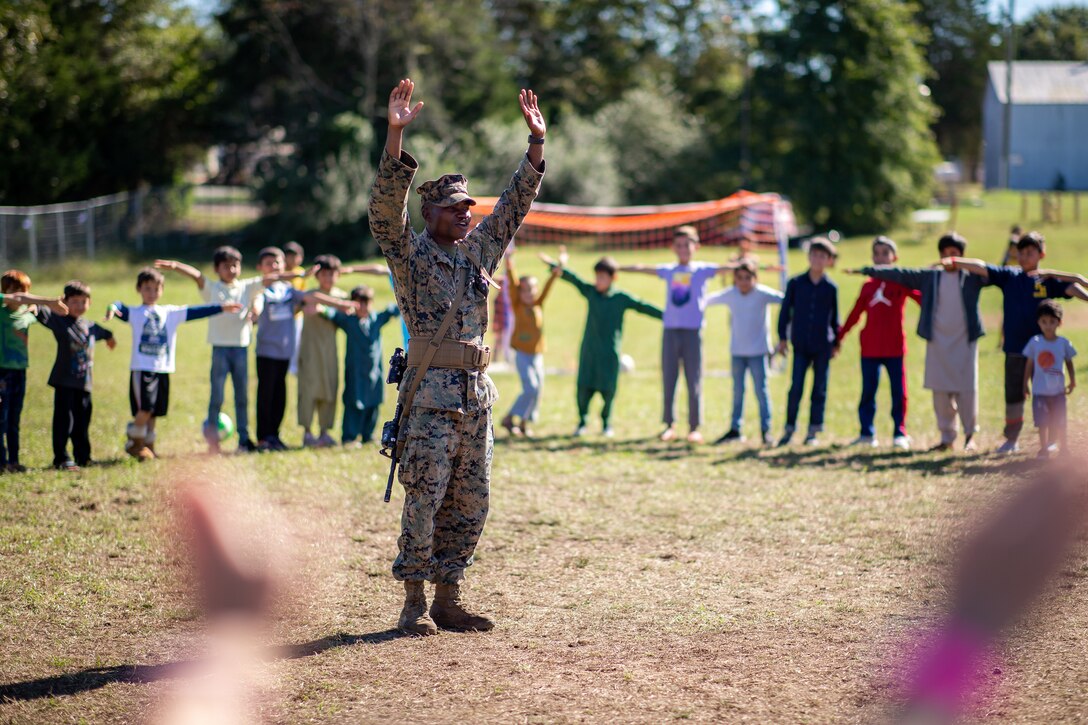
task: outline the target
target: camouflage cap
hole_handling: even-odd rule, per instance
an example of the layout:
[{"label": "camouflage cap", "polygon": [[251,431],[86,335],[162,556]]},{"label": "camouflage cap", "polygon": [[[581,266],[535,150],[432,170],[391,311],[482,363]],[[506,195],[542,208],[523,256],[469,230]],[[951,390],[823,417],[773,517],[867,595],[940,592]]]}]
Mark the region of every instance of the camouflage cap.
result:
[{"label": "camouflage cap", "polygon": [[475,206],[476,202],[468,193],[467,186],[467,180],[462,174],[446,174],[436,180],[424,182],[417,189],[417,193],[421,195],[423,203],[443,207],[448,207],[466,201]]}]

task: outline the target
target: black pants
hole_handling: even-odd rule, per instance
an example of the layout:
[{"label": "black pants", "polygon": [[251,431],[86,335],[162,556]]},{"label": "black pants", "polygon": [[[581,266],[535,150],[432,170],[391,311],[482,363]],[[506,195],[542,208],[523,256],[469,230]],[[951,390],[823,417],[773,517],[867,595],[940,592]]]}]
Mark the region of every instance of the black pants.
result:
[{"label": "black pants", "polygon": [[19,465],[20,441],[20,422],[24,401],[26,385],[26,369],[0,369],[0,464]]},{"label": "black pants", "polygon": [[278,436],[286,406],[286,379],[290,361],[257,356],[256,367],[258,382],[257,386],[256,421],[257,437],[259,441]]},{"label": "black pants", "polygon": [[67,441],[71,438],[73,449],[73,459],[78,466],[87,465],[91,459],[91,453],[89,437],[89,428],[92,412],[91,392],[76,388],[58,387],[55,391],[55,398],[53,422],[53,437],[54,465],[64,465],[69,459],[67,453]]}]

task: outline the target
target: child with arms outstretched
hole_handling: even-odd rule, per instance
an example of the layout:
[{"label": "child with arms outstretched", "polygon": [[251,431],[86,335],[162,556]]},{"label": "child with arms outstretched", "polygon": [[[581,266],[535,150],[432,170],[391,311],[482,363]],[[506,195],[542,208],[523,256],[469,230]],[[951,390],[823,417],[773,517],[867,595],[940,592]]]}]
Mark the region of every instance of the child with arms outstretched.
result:
[{"label": "child with arms outstretched", "polygon": [[586,432],[586,420],[593,395],[599,394],[603,400],[601,415],[603,435],[612,437],[611,411],[618,384],[624,314],[628,309],[662,320],[663,310],[612,287],[619,267],[611,257],[604,257],[594,265],[595,279],[591,285],[566,268],[568,256],[564,247],[560,247],[558,261],[541,254],[541,259],[550,266],[562,268],[561,277],[574,286],[587,301],[588,309],[585,330],[581,344],[577,382],[578,423],[574,436],[583,436]]}]

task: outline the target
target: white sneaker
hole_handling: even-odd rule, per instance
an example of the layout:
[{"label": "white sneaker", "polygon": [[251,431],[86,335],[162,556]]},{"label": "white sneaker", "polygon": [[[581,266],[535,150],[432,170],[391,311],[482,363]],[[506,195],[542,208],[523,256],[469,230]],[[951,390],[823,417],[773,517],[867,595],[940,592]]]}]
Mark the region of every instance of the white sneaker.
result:
[{"label": "white sneaker", "polygon": [[602,435],[607,438],[611,438],[615,436],[614,431],[611,426],[610,426],[603,429]]},{"label": "white sneaker", "polygon": [[1010,455],[1018,452],[1020,449],[1017,441],[1013,440],[1007,440],[996,449],[997,454]]},{"label": "white sneaker", "polygon": [[879,443],[875,436],[868,436],[862,435],[853,440],[850,444],[852,446],[878,447]]},{"label": "white sneaker", "polygon": [[911,450],[912,444],[910,437],[905,435],[896,435],[893,440],[893,447],[906,451]]},{"label": "white sneaker", "polygon": [[573,437],[581,437],[585,435],[587,431],[586,426],[578,426],[573,433]]}]

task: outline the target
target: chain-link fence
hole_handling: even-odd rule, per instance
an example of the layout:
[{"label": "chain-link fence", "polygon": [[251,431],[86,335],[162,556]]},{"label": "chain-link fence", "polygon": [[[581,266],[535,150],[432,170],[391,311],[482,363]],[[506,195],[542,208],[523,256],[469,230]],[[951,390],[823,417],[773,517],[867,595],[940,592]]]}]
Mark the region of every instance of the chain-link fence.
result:
[{"label": "chain-link fence", "polygon": [[125,192],[78,202],[22,207],[0,205],[0,264],[8,266],[17,262],[33,268],[45,264],[64,263],[71,258],[93,259],[102,252],[131,252],[138,255],[174,248],[187,243],[193,235],[229,233],[259,218],[264,211],[249,189],[243,187],[185,186]]}]

